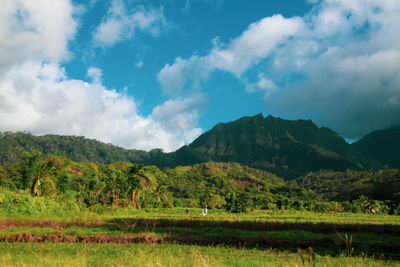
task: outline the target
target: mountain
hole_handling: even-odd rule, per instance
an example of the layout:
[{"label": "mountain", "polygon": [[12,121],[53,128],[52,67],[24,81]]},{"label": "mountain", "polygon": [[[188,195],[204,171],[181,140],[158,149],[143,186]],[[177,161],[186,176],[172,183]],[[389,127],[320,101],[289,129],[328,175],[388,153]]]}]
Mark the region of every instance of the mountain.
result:
[{"label": "mountain", "polygon": [[400,168],[400,127],[378,130],[368,134],[357,142],[353,143],[351,146],[355,149],[361,152],[370,158],[375,160],[379,162],[383,165],[387,165],[391,168]]},{"label": "mountain", "polygon": [[0,134],[0,163],[16,162],[23,151],[40,150],[45,156],[52,155],[64,156],[75,161],[88,161],[105,164],[120,161],[142,163],[146,165],[155,165],[160,168],[184,165],[191,165],[210,161],[225,162],[237,162],[252,167],[269,171],[286,178],[295,178],[308,172],[322,169],[342,171],[348,169],[359,170],[369,168],[380,168],[379,164],[355,150],[338,134],[327,128],[319,128],[310,120],[300,120],[292,121],[270,116],[264,117],[260,114],[255,116],[242,118],[238,120],[226,123],[220,123],[210,130],[200,136],[190,144],[170,153],[165,153],[159,149],[155,149],[149,152],[137,150],[127,150],[119,147],[82,137],[49,135],[35,136],[24,133],[6,133]]},{"label": "mountain", "polygon": [[63,156],[75,161],[89,161],[97,163],[104,164],[120,161],[141,162],[145,163],[150,157],[150,153],[138,150],[127,150],[120,147],[81,137],[73,136],[48,135],[36,136],[26,133],[13,133],[9,132],[3,133],[0,132],[0,164],[10,163],[18,161],[23,151],[27,151],[31,153],[36,150],[42,151],[44,158],[53,155]]},{"label": "mountain", "polygon": [[353,169],[357,170],[374,167],[379,169],[379,164],[368,158],[352,148],[340,135],[325,127],[319,128],[310,120],[300,120],[292,121],[270,116],[264,117],[260,114],[252,117],[245,117],[229,123],[221,123],[199,137],[191,144],[183,147],[174,153],[175,161],[187,165],[199,162],[209,161],[230,162],[236,162],[256,168],[267,170],[287,178],[294,178],[305,173],[322,169],[339,170]]}]

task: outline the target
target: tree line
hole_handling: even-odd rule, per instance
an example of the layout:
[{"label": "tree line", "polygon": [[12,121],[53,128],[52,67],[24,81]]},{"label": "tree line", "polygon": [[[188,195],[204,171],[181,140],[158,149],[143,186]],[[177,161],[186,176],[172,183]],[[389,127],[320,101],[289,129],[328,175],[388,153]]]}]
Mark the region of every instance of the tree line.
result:
[{"label": "tree line", "polygon": [[174,206],[225,209],[232,212],[244,212],[254,209],[262,209],[277,210],[290,209],[329,212],[354,212],[400,214],[400,175],[397,169],[374,171],[354,171],[338,172],[323,170],[308,174],[291,181],[286,181],[272,173],[247,167],[236,163],[223,163],[211,162],[173,168],[160,169],[154,166],[145,166],[140,163],[132,163],[120,161],[110,164],[96,164],[92,162],[75,162],[61,156],[52,156],[43,159],[40,151],[34,151],[33,153],[23,152],[18,162],[0,166],[0,207],[12,209],[12,205],[17,206],[26,203],[21,198],[28,199],[36,203],[39,199],[67,203],[80,209],[99,211],[112,207],[134,208],[136,209],[152,207],[170,207]]}]

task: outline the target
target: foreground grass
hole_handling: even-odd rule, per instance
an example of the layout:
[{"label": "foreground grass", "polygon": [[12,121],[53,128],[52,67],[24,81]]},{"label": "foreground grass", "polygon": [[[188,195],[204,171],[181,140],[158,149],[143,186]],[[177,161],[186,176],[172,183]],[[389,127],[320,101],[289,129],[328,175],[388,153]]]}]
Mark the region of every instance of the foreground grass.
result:
[{"label": "foreground grass", "polygon": [[[299,266],[305,265],[318,266],[400,266],[400,216],[374,215],[345,213],[337,214],[290,211],[256,211],[246,214],[232,214],[212,209],[207,216],[199,216],[199,209],[189,209],[187,214],[186,209],[173,208],[173,209],[129,210],[118,209],[104,214],[85,212],[78,217],[27,216],[3,216],[0,220],[0,260],[0,266],[190,266]],[[315,259],[304,251],[311,246],[316,253]],[[351,238],[351,243],[346,243],[345,236]],[[141,236],[149,237],[151,239],[135,238]],[[125,237],[132,238],[127,242]]]},{"label": "foreground grass", "polygon": [[247,213],[229,213],[223,210],[210,210],[208,216],[201,216],[200,209],[192,208],[188,210],[189,214],[186,214],[186,208],[171,208],[169,209],[145,209],[132,211],[120,209],[111,214],[104,214],[102,218],[121,218],[125,217],[136,218],[177,220],[182,219],[191,219],[196,220],[201,219],[209,221],[232,221],[239,222],[244,221],[267,222],[305,223],[329,223],[352,224],[374,224],[383,225],[388,224],[400,226],[400,216],[396,216],[383,214],[344,213],[334,213],[330,212],[324,213],[306,211],[286,210],[281,211],[263,210],[257,210]]},{"label": "foreground grass", "polygon": [[120,245],[110,244],[75,244],[61,243],[57,244],[49,243],[1,243],[0,248],[0,266],[7,266],[304,266],[400,266],[399,262],[387,261],[365,257],[336,257],[316,255],[315,260],[302,258],[298,253],[270,250],[236,248],[219,246],[205,246],[170,244],[159,245],[137,244]]},{"label": "foreground grass", "polygon": [[[248,213],[229,213],[223,210],[210,210],[208,216],[201,216],[201,209],[195,208],[169,208],[165,209],[161,208],[144,209],[140,210],[124,209],[117,207],[106,210],[103,214],[86,211],[75,214],[54,215],[48,214],[44,216],[41,214],[9,214],[3,211],[0,213],[0,220],[13,219],[23,220],[27,219],[32,220],[53,220],[59,222],[68,222],[80,220],[106,220],[122,218],[143,219],[191,220],[218,221],[245,222],[249,221],[256,222],[270,222],[293,223],[327,223],[350,224],[396,225],[400,226],[400,216],[381,214],[343,213],[325,213],[289,210],[277,211],[256,210]],[[188,215],[185,211],[188,210]]]}]

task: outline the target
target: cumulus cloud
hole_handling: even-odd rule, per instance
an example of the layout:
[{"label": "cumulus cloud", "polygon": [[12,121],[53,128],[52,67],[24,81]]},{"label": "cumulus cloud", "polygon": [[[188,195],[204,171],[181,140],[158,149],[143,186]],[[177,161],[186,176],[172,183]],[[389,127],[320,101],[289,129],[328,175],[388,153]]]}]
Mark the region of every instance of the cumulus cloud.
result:
[{"label": "cumulus cloud", "polygon": [[178,147],[191,142],[202,133],[202,129],[197,127],[198,119],[201,114],[205,109],[208,101],[206,95],[196,94],[186,98],[180,98],[169,100],[153,109],[152,118],[156,121],[166,125],[165,129],[173,132],[180,133],[180,143],[174,146]]},{"label": "cumulus cloud", "polygon": [[166,26],[166,20],[163,13],[163,8],[157,9],[146,9],[145,7],[141,6],[132,12],[128,12],[124,4],[123,0],[112,0],[107,16],[103,20],[102,22],[93,33],[93,37],[96,45],[105,47],[106,46],[111,46],[118,42],[132,38],[136,30],[148,32],[153,35],[158,35],[161,29]]},{"label": "cumulus cloud", "polygon": [[104,87],[99,81],[100,69],[90,68],[88,74],[94,77],[92,84],[79,80],[68,79],[63,69],[56,65],[33,62],[29,62],[11,69],[2,76],[0,82],[0,130],[23,131],[29,131],[35,134],[43,134],[50,133],[72,135],[81,135],[129,148],[145,149],[162,148],[168,151],[172,151],[197,137],[202,131],[197,125],[198,118],[206,100],[204,96],[195,96],[184,99],[170,100],[156,107],[150,116],[140,116],[134,99]]},{"label": "cumulus cloud", "polygon": [[[396,0],[314,0],[308,2],[314,5],[310,12],[303,17],[284,18],[280,14],[265,18],[250,25],[246,31],[226,45],[218,44],[205,56],[195,55],[187,59],[177,58],[173,64],[167,64],[157,75],[166,95],[176,93],[186,86],[196,86],[199,82],[207,80],[214,70],[221,70],[234,74],[243,81],[248,92],[265,90],[265,111],[295,119],[301,117],[313,118],[319,125],[330,127],[349,138],[358,138],[370,131],[400,123],[400,37],[398,25],[400,25],[400,2]],[[250,72],[258,78],[254,82],[246,76]]]},{"label": "cumulus cloud", "polygon": [[[28,131],[34,134],[54,134],[81,135],[129,148],[144,149],[162,148],[168,151],[174,150],[197,137],[203,131],[196,126],[205,98],[201,96],[169,100],[154,109],[153,114],[146,116],[141,115],[135,100],[127,95],[105,87],[102,83],[102,70],[93,66],[87,70],[87,77],[92,81],[70,79],[60,64],[69,57],[68,41],[73,39],[78,25],[74,18],[75,9],[69,0],[44,1],[3,0],[0,12],[0,131]],[[154,19],[150,18],[153,11],[126,15],[121,6],[114,4],[112,14],[117,14],[121,17],[128,16],[141,29],[153,28]],[[168,113],[168,118],[162,115]]]},{"label": "cumulus cloud", "polygon": [[186,59],[176,58],[175,62],[171,65],[167,64],[158,74],[158,78],[165,93],[171,94],[182,89],[188,81],[192,82],[191,86],[195,86],[200,82],[207,79],[212,72],[217,69],[229,72],[239,77],[248,69],[258,63],[269,55],[274,48],[287,38],[293,35],[303,27],[303,21],[299,18],[293,18],[287,19],[278,14],[274,16],[265,18],[255,23],[251,24],[245,32],[237,38],[232,40],[228,45],[218,44],[207,55],[203,56],[194,55],[186,61]]},{"label": "cumulus cloud", "polygon": [[101,84],[102,80],[102,70],[98,68],[94,67],[90,67],[87,71],[87,76],[91,78],[93,82],[93,83],[97,84]]},{"label": "cumulus cloud", "polygon": [[[349,138],[359,138],[373,130],[389,127],[400,122],[400,79],[398,73],[400,73],[400,36],[397,29],[400,24],[400,2],[390,0],[378,1],[372,0],[364,1],[326,0],[315,6],[311,13],[304,18],[307,27],[285,43],[271,58],[272,63],[266,71],[273,73],[277,84],[281,84],[281,88],[266,98],[266,106],[274,113],[281,114],[294,118],[306,113],[321,125],[329,126]],[[299,77],[290,81],[289,76]]]},{"label": "cumulus cloud", "polygon": [[76,31],[77,24],[73,17],[74,8],[69,0],[61,0],[57,1],[45,0],[32,1],[16,0],[3,0],[1,4],[0,13],[0,73],[19,63],[23,62],[28,59],[37,59],[51,61],[58,61],[66,58],[68,55],[67,42],[73,38]]}]

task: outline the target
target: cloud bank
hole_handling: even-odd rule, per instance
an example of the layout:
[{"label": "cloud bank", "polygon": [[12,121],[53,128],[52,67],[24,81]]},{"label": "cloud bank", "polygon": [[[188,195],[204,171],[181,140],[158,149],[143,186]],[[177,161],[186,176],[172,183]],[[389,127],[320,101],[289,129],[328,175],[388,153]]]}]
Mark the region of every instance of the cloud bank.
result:
[{"label": "cloud bank", "polygon": [[[202,131],[196,124],[206,101],[205,96],[195,95],[184,98],[174,98],[154,108],[153,114],[142,116],[134,99],[115,90],[107,88],[102,84],[102,70],[95,67],[88,68],[87,76],[91,82],[69,78],[60,63],[69,57],[68,42],[74,38],[78,25],[74,15],[74,8],[69,0],[45,1],[3,0],[0,12],[0,131],[28,131],[34,134],[56,134],[81,135],[129,148],[143,149],[162,148],[167,151],[172,151],[197,137]],[[128,16],[134,20],[140,29],[150,29],[154,21],[151,17],[152,12],[144,14],[137,12]],[[114,4],[114,12],[120,12],[119,7]]]},{"label": "cloud bank", "polygon": [[[400,2],[393,0],[376,1],[372,0],[365,1],[357,0],[348,1],[342,0],[329,0],[317,5],[308,16],[304,18],[307,28],[297,34],[293,39],[286,42],[285,46],[277,49],[273,57],[272,64],[263,72],[274,78],[281,88],[265,100],[267,107],[275,113],[295,117],[305,113],[314,119],[321,125],[329,126],[349,138],[359,138],[373,130],[389,127],[400,122],[400,81],[398,73],[400,73],[400,37],[398,27],[400,23]],[[291,81],[290,75],[300,77]]]},{"label": "cloud bank", "polygon": [[[204,56],[194,55],[188,59],[176,58],[174,63],[165,65],[158,75],[158,79],[165,93],[169,95],[177,94],[184,88],[193,88],[206,81],[216,69],[231,73],[242,80],[247,91],[252,92],[261,90],[265,91],[265,111],[294,119],[301,117],[313,118],[319,125],[330,127],[349,138],[358,138],[370,131],[400,123],[400,37],[398,25],[400,25],[400,2],[396,0],[323,0],[309,2],[314,4],[312,10],[303,17],[284,18],[281,14],[265,18],[252,24],[242,34],[225,45],[218,43]],[[246,76],[249,72],[257,74],[258,80],[252,80]]]}]

